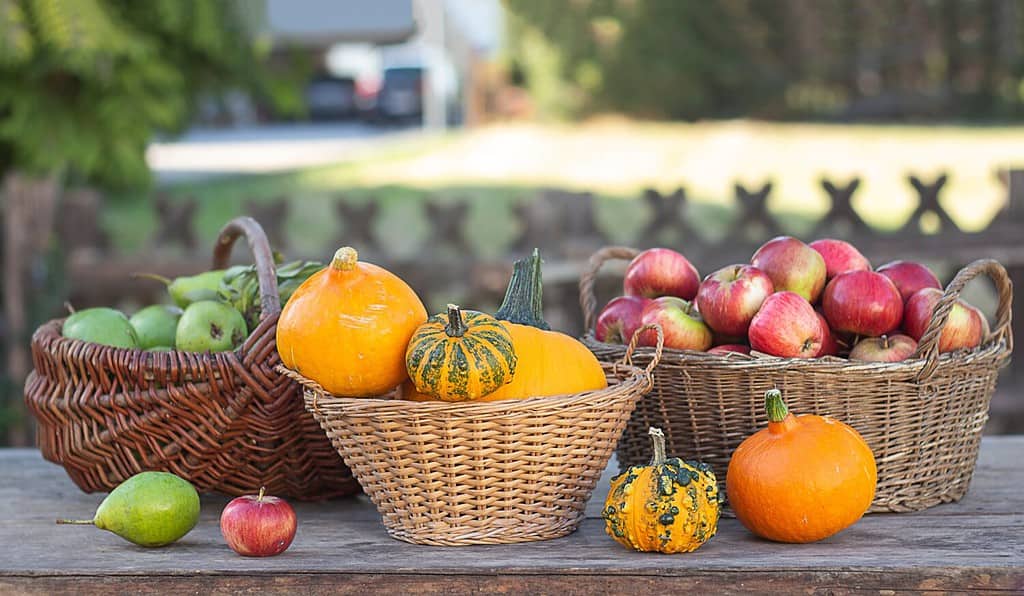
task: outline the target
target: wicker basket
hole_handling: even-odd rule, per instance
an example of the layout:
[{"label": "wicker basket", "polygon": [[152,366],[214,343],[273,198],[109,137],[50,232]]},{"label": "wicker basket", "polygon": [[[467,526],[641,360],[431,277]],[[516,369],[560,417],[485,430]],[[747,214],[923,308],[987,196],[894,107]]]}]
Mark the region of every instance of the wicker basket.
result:
[{"label": "wicker basket", "polygon": [[62,466],[84,492],[108,491],[133,474],[146,470],[170,471],[192,482],[201,491],[235,495],[253,492],[263,486],[272,494],[300,499],[319,499],[352,494],[360,489],[316,424],[304,410],[300,387],[274,370],[279,361],[274,334],[280,310],[272,255],[265,234],[256,221],[244,216],[229,222],[221,232],[214,253],[214,269],[226,266],[234,242],[241,234],[247,237],[257,263],[263,318],[238,351],[217,353],[157,352],[115,348],[61,337],[62,320],[49,321],[38,329],[31,340],[34,368],[24,387],[27,405],[38,421],[38,444],[45,458]]},{"label": "wicker basket", "polygon": [[[859,431],[874,452],[878,466],[878,487],[871,511],[907,512],[958,500],[967,492],[999,369],[1008,362],[1012,349],[1011,315],[1012,287],[1006,272],[995,260],[980,260],[962,269],[947,287],[914,359],[895,363],[863,363],[832,357],[806,360],[732,354],[725,356],[667,349],[654,376],[654,389],[639,403],[618,446],[620,467],[645,462],[649,425],[664,429],[670,453],[711,463],[723,484],[730,456],[742,440],[766,424],[763,403],[764,390],[777,387],[783,391],[793,412],[836,416]],[[977,349],[939,355],[937,346],[940,330],[963,287],[981,273],[995,281],[999,300],[995,328]],[[593,254],[580,282],[581,303],[588,332],[584,341],[603,363],[621,359],[625,346],[600,343],[593,336],[597,304],[593,290],[596,274],[604,262],[613,259],[632,259],[639,251],[622,247],[608,247]],[[650,360],[649,349],[640,348],[633,360],[640,363]]]},{"label": "wicker basket", "polygon": [[586,504],[638,399],[651,388],[651,371],[660,357],[656,348],[650,352],[646,370],[630,365],[631,349],[624,348],[623,361],[604,365],[609,384],[606,389],[569,395],[489,402],[417,402],[392,399],[348,398],[329,395],[315,383],[287,369],[279,368],[306,386],[306,404],[376,506],[390,535],[403,541],[431,545],[504,544],[557,538],[573,532],[581,521]]}]

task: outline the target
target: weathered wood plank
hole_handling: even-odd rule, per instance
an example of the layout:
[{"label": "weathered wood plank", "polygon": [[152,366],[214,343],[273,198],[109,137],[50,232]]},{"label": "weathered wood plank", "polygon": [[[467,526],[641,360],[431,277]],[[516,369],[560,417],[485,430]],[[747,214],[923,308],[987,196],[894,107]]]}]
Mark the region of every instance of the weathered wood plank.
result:
[{"label": "weathered wood plank", "polygon": [[0,549],[0,593],[116,592],[130,590],[142,593],[259,591],[437,593],[481,590],[535,593],[632,593],[644,588],[678,591],[689,588],[720,592],[817,590],[822,592],[963,590],[1019,592],[1024,586],[1024,474],[1018,455],[1024,451],[1024,437],[984,438],[977,472],[969,495],[961,502],[913,514],[868,516],[854,527],[830,539],[811,545],[780,545],[754,538],[733,519],[722,520],[718,535],[697,552],[679,557],[629,552],[605,536],[602,521],[596,516],[607,487],[607,471],[579,531],[563,539],[518,545],[449,548],[412,545],[390,539],[366,497],[315,504],[296,504],[300,526],[294,545],[282,556],[260,560],[237,557],[222,543],[217,522],[226,497],[204,496],[202,518],[196,529],[177,544],[161,549],[143,549],[89,527],[55,526],[56,516],[89,516],[103,495],[85,495],[72,485],[59,467],[44,462],[33,450],[0,450],[0,474],[6,481],[0,491],[0,542],[18,547]]}]

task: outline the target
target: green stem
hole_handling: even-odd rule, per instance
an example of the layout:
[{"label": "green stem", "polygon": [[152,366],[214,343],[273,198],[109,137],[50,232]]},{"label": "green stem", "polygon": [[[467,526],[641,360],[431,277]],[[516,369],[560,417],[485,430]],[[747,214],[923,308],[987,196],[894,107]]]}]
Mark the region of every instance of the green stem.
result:
[{"label": "green stem", "polygon": [[649,429],[649,435],[651,436],[654,454],[653,455],[651,463],[652,466],[660,466],[664,464],[666,459],[665,438],[663,431],[659,428],[651,427]]},{"label": "green stem", "polygon": [[777,389],[772,389],[765,392],[765,407],[768,418],[772,422],[781,422],[785,419],[789,412],[787,407],[782,398],[782,393]]},{"label": "green stem", "polygon": [[148,279],[157,281],[162,283],[167,286],[169,286],[174,281],[166,277],[158,274],[148,273],[135,273],[131,276],[136,279]]},{"label": "green stem", "polygon": [[450,337],[462,337],[468,329],[462,316],[459,306],[452,304],[447,304],[448,316],[448,323],[445,328],[446,334]]},{"label": "green stem", "polygon": [[61,519],[57,519],[55,524],[68,525],[95,525],[94,520],[79,520]]},{"label": "green stem", "polygon": [[541,261],[538,250],[534,249],[533,254],[529,257],[516,261],[507,291],[501,306],[496,314],[496,318],[516,324],[532,326],[544,330],[549,330],[550,326],[544,321],[542,305],[542,288]]}]

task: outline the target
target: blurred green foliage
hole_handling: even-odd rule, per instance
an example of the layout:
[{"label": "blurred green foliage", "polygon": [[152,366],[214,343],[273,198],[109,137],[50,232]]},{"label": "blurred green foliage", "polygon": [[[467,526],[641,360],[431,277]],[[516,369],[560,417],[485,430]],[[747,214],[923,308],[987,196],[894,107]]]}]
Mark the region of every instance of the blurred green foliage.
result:
[{"label": "blurred green foliage", "polygon": [[770,118],[913,119],[1003,119],[1024,116],[1024,5],[1014,0],[917,0],[878,2],[855,0],[599,0],[505,0],[510,14],[508,22],[508,60],[514,72],[521,73],[543,115],[562,117],[614,111],[637,117],[685,119],[747,115]]},{"label": "blurred green foliage", "polygon": [[198,101],[226,90],[243,88],[271,100],[287,101],[292,91],[260,66],[270,46],[255,36],[252,27],[254,3],[235,0],[0,0],[0,172],[14,168],[36,176],[63,175],[69,181],[122,189],[146,184],[150,178],[144,155],[147,144],[156,134],[177,132],[187,125]]}]

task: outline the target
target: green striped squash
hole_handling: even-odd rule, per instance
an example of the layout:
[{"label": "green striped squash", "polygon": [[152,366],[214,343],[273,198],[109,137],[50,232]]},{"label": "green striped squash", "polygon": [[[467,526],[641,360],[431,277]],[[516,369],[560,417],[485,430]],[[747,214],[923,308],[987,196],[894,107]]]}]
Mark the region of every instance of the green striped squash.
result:
[{"label": "green striped squash", "polygon": [[498,320],[487,314],[475,311],[462,311],[458,306],[449,304],[446,312],[433,316],[420,326],[412,336],[406,352],[407,371],[417,391],[444,401],[462,401],[476,399],[491,393],[512,380],[515,371],[517,360],[510,332]]}]

